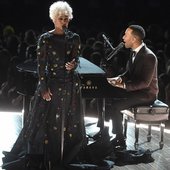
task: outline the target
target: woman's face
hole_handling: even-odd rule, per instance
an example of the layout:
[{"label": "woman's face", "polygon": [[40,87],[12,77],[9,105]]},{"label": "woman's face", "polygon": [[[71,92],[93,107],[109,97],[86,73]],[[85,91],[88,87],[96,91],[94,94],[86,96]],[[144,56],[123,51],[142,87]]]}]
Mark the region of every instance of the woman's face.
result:
[{"label": "woman's face", "polygon": [[57,16],[54,22],[55,27],[61,30],[63,30],[63,27],[66,27],[67,29],[70,19],[69,21],[69,17],[66,15],[60,15],[58,16]]}]

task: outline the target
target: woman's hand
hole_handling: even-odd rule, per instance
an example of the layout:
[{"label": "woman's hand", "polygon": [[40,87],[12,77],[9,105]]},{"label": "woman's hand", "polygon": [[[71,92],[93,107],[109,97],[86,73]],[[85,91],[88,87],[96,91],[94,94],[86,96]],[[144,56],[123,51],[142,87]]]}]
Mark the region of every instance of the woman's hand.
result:
[{"label": "woman's hand", "polygon": [[71,61],[66,63],[65,66],[66,70],[70,71],[71,70],[75,68],[76,64],[75,59],[74,59]]},{"label": "woman's hand", "polygon": [[42,98],[47,101],[50,101],[51,99],[52,94],[49,88],[47,91],[46,91],[42,94]]}]

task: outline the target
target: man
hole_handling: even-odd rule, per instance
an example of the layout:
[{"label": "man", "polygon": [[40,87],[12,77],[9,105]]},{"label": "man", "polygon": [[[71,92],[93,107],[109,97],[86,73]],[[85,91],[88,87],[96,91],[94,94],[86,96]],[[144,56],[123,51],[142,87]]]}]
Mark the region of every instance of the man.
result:
[{"label": "man", "polygon": [[158,89],[157,66],[157,59],[154,53],[145,45],[143,41],[145,37],[145,30],[139,25],[130,25],[126,30],[123,39],[125,48],[130,48],[135,55],[131,56],[127,64],[126,72],[121,75],[117,76],[118,77],[106,78],[109,84],[107,89],[108,97],[113,98],[112,102],[111,107],[112,112],[110,116],[112,120],[113,124],[113,128],[112,132],[117,135],[113,142],[115,146],[121,146],[125,147],[126,143],[123,134],[122,117],[121,110],[127,109],[133,106],[138,105],[147,104],[151,104],[157,97],[159,89]]}]

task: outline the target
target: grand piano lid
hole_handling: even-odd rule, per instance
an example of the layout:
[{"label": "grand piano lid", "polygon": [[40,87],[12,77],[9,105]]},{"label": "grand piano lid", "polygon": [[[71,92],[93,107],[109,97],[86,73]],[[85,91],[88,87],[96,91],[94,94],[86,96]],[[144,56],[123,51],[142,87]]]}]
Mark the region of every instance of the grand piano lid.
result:
[{"label": "grand piano lid", "polygon": [[[104,75],[105,73],[102,69],[88,60],[82,57],[79,57],[80,62],[79,65],[76,70],[80,75],[85,74],[91,75],[96,74],[100,74]],[[21,64],[17,65],[17,69],[20,71],[31,73],[37,73],[37,61],[36,61],[29,60]]]},{"label": "grand piano lid", "polygon": [[79,74],[105,74],[104,70],[103,70],[99,67],[88,60],[82,57],[79,57],[80,63],[76,70]]},{"label": "grand piano lid", "polygon": [[15,67],[19,70],[18,71],[30,73],[37,73],[37,61],[36,60],[32,61],[34,60],[26,60],[25,62],[18,65]]}]

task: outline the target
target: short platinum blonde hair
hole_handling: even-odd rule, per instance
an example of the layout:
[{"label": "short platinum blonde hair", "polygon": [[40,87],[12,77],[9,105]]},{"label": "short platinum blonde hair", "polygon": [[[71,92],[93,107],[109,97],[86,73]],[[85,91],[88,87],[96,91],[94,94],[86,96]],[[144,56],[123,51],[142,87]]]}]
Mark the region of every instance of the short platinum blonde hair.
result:
[{"label": "short platinum blonde hair", "polygon": [[71,7],[67,2],[63,1],[58,1],[56,2],[55,2],[50,6],[49,11],[49,15],[51,20],[54,21],[55,21],[56,17],[64,15],[64,16],[68,16],[68,17],[70,21],[73,17],[72,11],[73,13],[73,11]]}]

